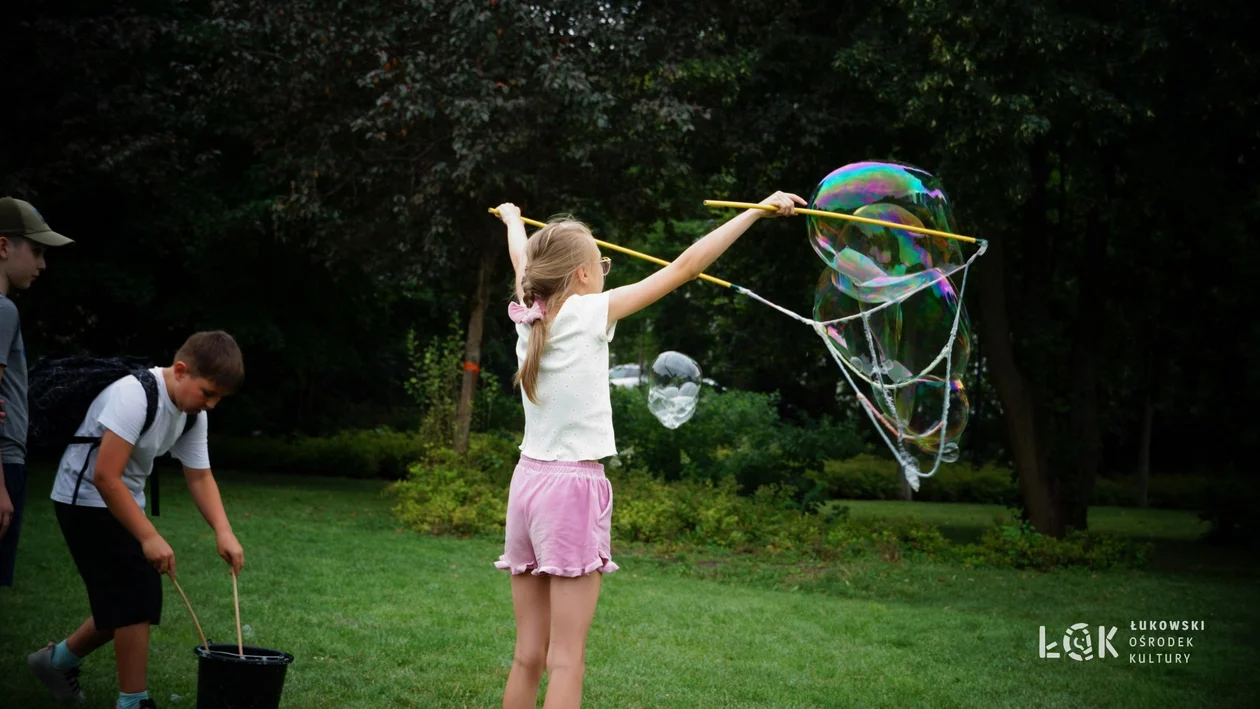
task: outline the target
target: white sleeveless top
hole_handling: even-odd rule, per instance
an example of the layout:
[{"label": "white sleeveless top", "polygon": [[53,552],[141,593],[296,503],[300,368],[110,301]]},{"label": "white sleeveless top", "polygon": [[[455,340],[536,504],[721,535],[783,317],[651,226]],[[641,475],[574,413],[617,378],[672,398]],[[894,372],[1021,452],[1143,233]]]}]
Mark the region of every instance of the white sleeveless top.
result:
[{"label": "white sleeveless top", "polygon": [[[569,296],[550,324],[546,345],[540,364],[535,396],[539,404],[532,403],[520,387],[525,416],[525,434],[520,450],[528,457],[546,461],[572,461],[597,460],[616,454],[609,387],[609,342],[613,339],[616,323],[608,326],[609,293]],[[517,324],[518,341],[516,348],[518,366],[523,365],[531,332],[530,325]]]}]

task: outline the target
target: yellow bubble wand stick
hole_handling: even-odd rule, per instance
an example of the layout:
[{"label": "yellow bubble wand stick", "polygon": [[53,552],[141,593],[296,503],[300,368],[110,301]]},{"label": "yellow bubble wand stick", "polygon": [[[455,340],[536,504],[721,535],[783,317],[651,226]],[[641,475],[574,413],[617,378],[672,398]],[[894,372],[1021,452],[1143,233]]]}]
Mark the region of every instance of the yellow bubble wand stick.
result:
[{"label": "yellow bubble wand stick", "polygon": [[[608,242],[596,239],[596,243],[600,246],[615,251],[662,266],[668,266],[669,262],[649,255]],[[698,278],[726,288],[733,288],[733,283],[701,273]],[[545,227],[546,223],[523,217],[521,222],[538,227]],[[489,212],[497,216],[499,212],[494,208],[489,208]]]},{"label": "yellow bubble wand stick", "polygon": [[[836,219],[868,224],[971,243],[977,243],[977,239],[972,237],[950,233],[918,226],[897,223],[876,219],[820,210],[803,208],[798,207],[794,210],[796,214],[801,214],[825,218]],[[746,209],[757,209],[765,211],[774,211],[778,208],[770,205],[742,202],[714,200],[704,200],[704,206]]]},{"label": "yellow bubble wand stick", "polygon": [[[858,317],[867,317],[877,311],[895,304],[901,300],[885,302],[860,314],[825,322],[820,322],[800,315],[788,309],[778,305],[739,285],[701,273],[698,278],[735,291],[748,296],[800,322],[816,329]],[[795,213],[822,215],[841,218],[893,228],[941,236],[979,244],[980,248],[964,265],[964,270],[987,250],[987,241],[914,226],[822,211],[797,208]],[[602,240],[594,239],[599,246],[662,266],[668,266],[670,262]],[[775,211],[775,206],[737,202],[720,202],[705,200],[706,206],[728,206]],[[920,285],[916,292],[948,278],[948,273],[943,272],[936,278]],[[539,228],[547,226],[544,222],[522,217],[522,222]],[[497,216],[500,212],[495,208],[489,208],[488,212]]]}]

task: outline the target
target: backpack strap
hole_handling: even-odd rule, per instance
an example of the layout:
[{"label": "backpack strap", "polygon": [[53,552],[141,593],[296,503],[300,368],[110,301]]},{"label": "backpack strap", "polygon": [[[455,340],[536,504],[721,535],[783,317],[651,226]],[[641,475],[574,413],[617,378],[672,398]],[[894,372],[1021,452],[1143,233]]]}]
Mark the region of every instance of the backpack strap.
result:
[{"label": "backpack strap", "polygon": [[[137,376],[146,387],[148,408],[145,425],[141,435],[147,430],[155,416],[158,402],[158,394],[156,380],[151,371],[146,369],[141,373],[145,376]],[[156,465],[149,476],[151,496],[149,496],[153,517],[160,516],[160,476]],[[181,439],[195,424],[198,416],[186,416],[185,426],[179,435]]]},{"label": "backpack strap", "polygon": [[198,419],[200,414],[196,414],[198,415],[188,416],[187,418],[182,432],[180,437],[187,434],[193,427],[196,423]]},{"label": "backpack strap", "polygon": [[[132,376],[138,380],[145,392],[146,398],[146,410],[145,419],[140,433],[137,440],[146,433],[151,426],[155,418],[158,404],[158,390],[156,378],[149,369],[140,368],[132,371]],[[101,437],[76,436],[71,439],[70,444],[88,444],[90,447],[85,455],[84,462],[78,474],[75,487],[72,496],[72,506],[77,504],[77,496],[87,468],[90,463],[92,450],[100,445]],[[158,495],[157,484],[155,478],[153,488],[153,513],[156,517],[158,513]],[[155,474],[150,477],[157,478]]]},{"label": "backpack strap", "polygon": [[[156,415],[159,394],[156,378],[149,369],[139,369],[133,374],[140,382],[145,391],[146,397],[146,417],[140,436],[144,435],[150,427]],[[152,516],[160,516],[160,490],[158,470],[155,466],[149,477],[150,487],[149,499]]]},{"label": "backpack strap", "polygon": [[139,369],[133,372],[133,376],[139,381],[144,389],[146,397],[146,413],[140,436],[145,435],[155,419],[159,396],[156,378],[149,369]]},{"label": "backpack strap", "polygon": [[78,475],[72,497],[71,506],[77,505],[77,496],[84,476],[87,468],[90,463],[92,450],[99,446],[101,438],[96,438],[80,437],[76,437],[72,440],[72,444],[79,443],[88,443],[90,446],[85,455],[84,461]]}]

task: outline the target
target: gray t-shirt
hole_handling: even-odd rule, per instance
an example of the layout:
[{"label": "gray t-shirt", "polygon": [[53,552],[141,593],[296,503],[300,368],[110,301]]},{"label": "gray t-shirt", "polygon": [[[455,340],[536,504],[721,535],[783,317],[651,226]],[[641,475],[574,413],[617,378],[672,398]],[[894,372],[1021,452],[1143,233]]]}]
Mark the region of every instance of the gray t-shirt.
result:
[{"label": "gray t-shirt", "polygon": [[12,300],[0,294],[0,352],[5,358],[3,375],[0,379],[0,398],[4,399],[5,420],[0,426],[0,462],[20,464],[25,462],[29,416],[28,409],[28,374],[25,350],[17,307]]}]

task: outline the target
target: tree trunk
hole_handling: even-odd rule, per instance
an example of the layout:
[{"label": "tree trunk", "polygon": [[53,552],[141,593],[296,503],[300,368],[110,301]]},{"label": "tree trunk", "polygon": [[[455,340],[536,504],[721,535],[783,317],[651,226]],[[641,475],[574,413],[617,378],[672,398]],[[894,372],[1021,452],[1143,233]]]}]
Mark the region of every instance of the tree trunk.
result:
[{"label": "tree trunk", "polygon": [[1150,456],[1154,410],[1154,400],[1152,394],[1152,383],[1150,359],[1149,353],[1147,356],[1145,397],[1141,428],[1140,446],[1138,454],[1138,480],[1139,502],[1140,507],[1144,508],[1148,507],[1148,499],[1150,464]]},{"label": "tree trunk", "polygon": [[1070,424],[1071,446],[1076,457],[1072,479],[1063,484],[1065,523],[1068,528],[1087,529],[1088,506],[1095,486],[1102,448],[1097,396],[1098,367],[1096,345],[1101,335],[1104,261],[1106,254],[1105,231],[1099,227],[1102,215],[1092,211],[1086,223],[1082,256],[1079,262],[1079,280],[1072,360],[1072,378],[1073,406]]},{"label": "tree trunk", "polygon": [[899,468],[898,473],[900,489],[900,499],[904,501],[913,501],[913,491],[904,473],[904,469]]},{"label": "tree trunk", "polygon": [[1008,435],[1026,511],[1033,526],[1043,534],[1058,537],[1065,533],[1064,520],[1060,514],[1058,486],[1044,451],[1037,410],[1029,384],[1016,363],[1006,302],[1005,285],[1005,250],[1001,236],[991,242],[988,255],[978,264],[981,312],[980,327],[994,388],[1003,406]]},{"label": "tree trunk", "polygon": [[485,316],[490,297],[490,285],[496,251],[493,247],[482,247],[475,294],[467,329],[462,386],[456,414],[456,432],[454,446],[456,453],[462,455],[467,452],[470,433],[472,411],[477,384],[480,372],[480,358]]}]

